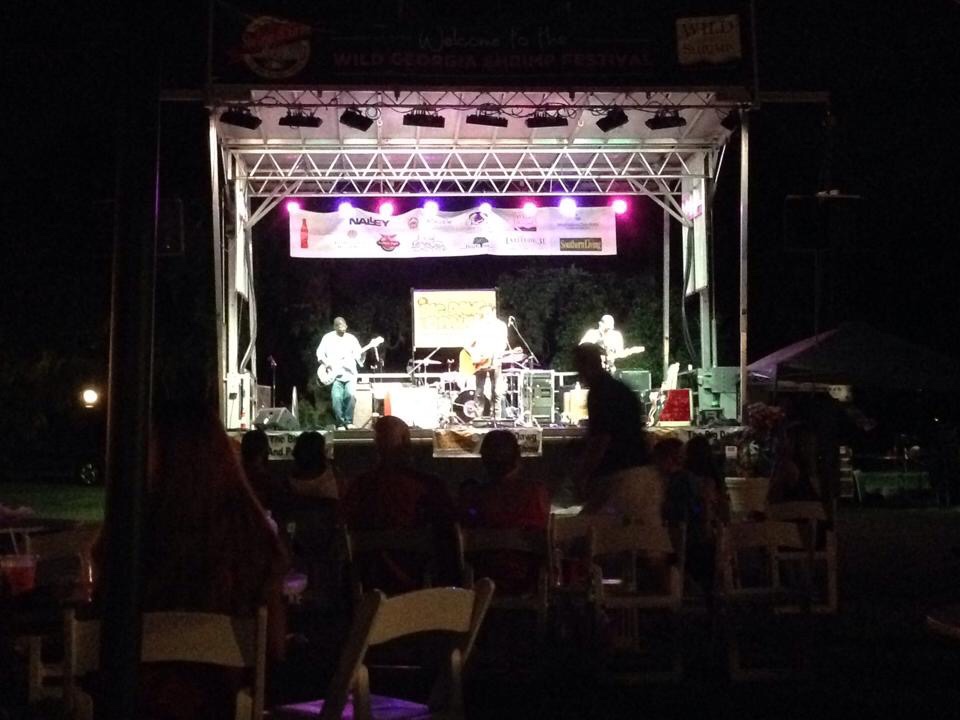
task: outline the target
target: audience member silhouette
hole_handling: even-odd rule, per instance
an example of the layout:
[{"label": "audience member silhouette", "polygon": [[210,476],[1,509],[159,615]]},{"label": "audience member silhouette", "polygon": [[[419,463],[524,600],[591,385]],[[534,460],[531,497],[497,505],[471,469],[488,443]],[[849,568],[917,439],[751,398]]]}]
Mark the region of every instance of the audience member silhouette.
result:
[{"label": "audience member silhouette", "polygon": [[269,459],[270,449],[268,436],[264,431],[257,429],[246,432],[243,436],[241,442],[241,457],[244,471],[251,488],[263,507],[271,512],[275,512],[278,504],[282,500],[284,492],[284,486],[281,480],[271,475],[269,471]]},{"label": "audience member silhouette", "polygon": [[327,465],[325,437],[317,431],[307,431],[298,436],[293,449],[294,467],[289,484],[290,493],[295,496],[319,499],[338,500],[340,495],[338,486],[331,467]]}]

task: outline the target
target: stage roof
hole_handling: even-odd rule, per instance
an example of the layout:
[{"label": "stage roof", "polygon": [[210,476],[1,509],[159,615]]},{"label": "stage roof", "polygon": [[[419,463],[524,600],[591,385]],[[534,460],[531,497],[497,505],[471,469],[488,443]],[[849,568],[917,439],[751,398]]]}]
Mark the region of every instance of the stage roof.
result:
[{"label": "stage roof", "polygon": [[[228,108],[244,107],[263,122],[253,131],[217,120],[217,132],[234,176],[244,180],[249,198],[266,198],[271,205],[286,196],[435,195],[646,195],[655,199],[683,222],[679,196],[681,179],[705,177],[716,171],[719,154],[731,132],[720,123],[745,98],[716,92],[596,92],[563,93],[500,91],[445,91],[242,90],[225,88],[214,105],[215,118]],[[405,126],[404,114],[426,108],[444,118],[444,128]],[[644,123],[660,111],[674,111],[687,123],[681,127],[652,130]],[[278,124],[291,108],[321,120],[319,128],[288,127]],[[525,120],[538,111],[568,120],[565,127],[528,128]],[[374,121],[366,132],[343,125],[338,118],[349,108]],[[605,133],[595,123],[614,108],[624,111],[628,122]],[[482,111],[507,119],[506,128],[471,124],[465,118]],[[701,153],[709,156],[707,166],[691,161]]]}]

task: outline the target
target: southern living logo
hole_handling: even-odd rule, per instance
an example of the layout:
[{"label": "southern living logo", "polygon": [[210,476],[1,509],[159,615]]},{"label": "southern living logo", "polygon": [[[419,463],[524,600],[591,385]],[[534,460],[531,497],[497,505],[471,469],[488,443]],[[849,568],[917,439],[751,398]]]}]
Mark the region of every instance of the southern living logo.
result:
[{"label": "southern living logo", "polygon": [[560,252],[571,251],[602,252],[602,238],[560,238],[559,243]]}]

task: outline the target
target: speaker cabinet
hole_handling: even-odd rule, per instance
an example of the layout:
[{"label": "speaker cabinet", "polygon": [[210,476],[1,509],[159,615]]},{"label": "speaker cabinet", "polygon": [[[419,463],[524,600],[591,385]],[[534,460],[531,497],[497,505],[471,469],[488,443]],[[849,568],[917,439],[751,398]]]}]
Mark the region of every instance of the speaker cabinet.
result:
[{"label": "speaker cabinet", "polygon": [[651,372],[644,370],[624,370],[619,373],[620,380],[629,387],[632,391],[645,399],[651,389]]},{"label": "speaker cabinet", "polygon": [[524,411],[529,412],[536,420],[551,423],[555,422],[555,416],[554,375],[553,371],[526,371],[523,376],[521,387]]},{"label": "speaker cabinet", "polygon": [[292,414],[289,409],[282,407],[275,407],[271,408],[263,408],[258,412],[253,424],[257,428],[263,430],[295,431],[300,429],[299,421]]},{"label": "speaker cabinet", "polygon": [[363,428],[368,425],[373,409],[373,389],[368,385],[357,385],[355,397],[356,401],[354,413],[353,424],[358,428]]}]

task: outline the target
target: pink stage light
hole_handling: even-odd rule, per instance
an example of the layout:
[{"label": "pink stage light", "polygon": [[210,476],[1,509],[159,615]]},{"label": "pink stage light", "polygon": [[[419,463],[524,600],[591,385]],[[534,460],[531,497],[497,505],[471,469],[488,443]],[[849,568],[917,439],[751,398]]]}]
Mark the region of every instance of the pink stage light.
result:
[{"label": "pink stage light", "polygon": [[560,214],[566,217],[573,217],[576,215],[577,205],[576,201],[572,198],[566,197],[561,199],[559,205]]},{"label": "pink stage light", "polygon": [[537,214],[538,206],[533,201],[528,201],[523,204],[523,212],[524,216],[529,217],[533,217]]},{"label": "pink stage light", "polygon": [[392,202],[387,201],[382,203],[379,207],[379,213],[381,217],[389,217],[393,215],[395,210],[394,206]]},{"label": "pink stage light", "polygon": [[301,206],[299,202],[294,200],[286,202],[286,208],[289,214],[295,213],[301,211]]},{"label": "pink stage light", "polygon": [[338,212],[339,216],[343,219],[348,219],[354,216],[354,209],[352,205],[349,201],[342,201],[338,206]]},{"label": "pink stage light", "polygon": [[612,201],[611,206],[615,214],[622,215],[626,212],[628,208],[627,201],[621,198],[617,198]]},{"label": "pink stage light", "polygon": [[479,207],[480,211],[486,214],[492,214],[492,205],[488,202],[482,202]]},{"label": "pink stage light", "polygon": [[437,202],[433,200],[429,200],[424,203],[423,210],[425,216],[431,217],[436,216],[439,210],[439,206]]}]

